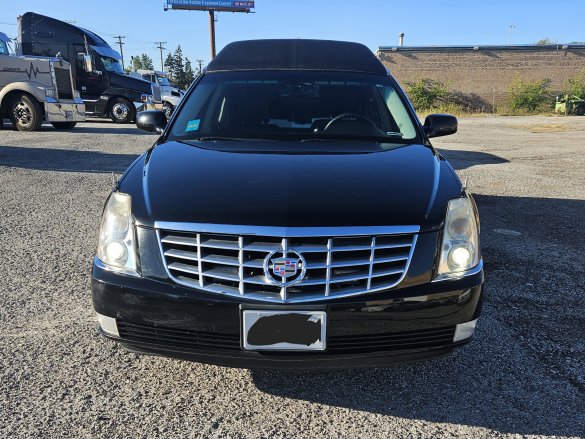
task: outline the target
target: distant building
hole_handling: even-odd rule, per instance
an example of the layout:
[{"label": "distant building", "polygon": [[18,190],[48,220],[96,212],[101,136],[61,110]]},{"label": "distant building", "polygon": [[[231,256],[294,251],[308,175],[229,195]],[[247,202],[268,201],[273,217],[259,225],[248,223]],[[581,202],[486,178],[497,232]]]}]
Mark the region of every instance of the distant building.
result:
[{"label": "distant building", "polygon": [[510,83],[518,73],[525,79],[536,80],[549,79],[551,89],[555,92],[562,90],[568,79],[573,77],[585,67],[585,45],[558,45],[467,46],[391,47],[380,47],[377,52],[377,56],[406,89],[406,83],[415,79],[428,78],[446,83],[464,105],[479,111],[492,111],[493,106],[507,102],[507,96]]}]

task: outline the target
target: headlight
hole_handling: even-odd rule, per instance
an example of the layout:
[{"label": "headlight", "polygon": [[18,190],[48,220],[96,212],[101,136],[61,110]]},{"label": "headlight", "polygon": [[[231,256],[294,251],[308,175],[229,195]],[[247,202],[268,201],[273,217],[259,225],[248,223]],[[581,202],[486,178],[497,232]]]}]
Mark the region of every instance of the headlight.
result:
[{"label": "headlight", "polygon": [[55,89],[51,87],[47,87],[46,89],[45,87],[45,95],[48,97],[55,97]]},{"label": "headlight", "polygon": [[479,244],[479,234],[473,202],[470,198],[460,198],[449,201],[447,210],[437,274],[440,275],[455,275],[459,272],[466,271],[476,266],[479,262],[480,253]]},{"label": "headlight", "polygon": [[73,97],[76,99],[80,99],[80,92],[78,90],[74,90],[73,93]]},{"label": "headlight", "polygon": [[105,264],[118,271],[136,272],[136,261],[134,241],[134,229],[132,224],[131,205],[131,198],[128,194],[117,192],[113,192],[106,203],[101,223],[97,253],[97,257]]},{"label": "headlight", "polygon": [[141,100],[142,102],[146,102],[151,103],[152,101],[152,95],[144,94],[141,95]]}]

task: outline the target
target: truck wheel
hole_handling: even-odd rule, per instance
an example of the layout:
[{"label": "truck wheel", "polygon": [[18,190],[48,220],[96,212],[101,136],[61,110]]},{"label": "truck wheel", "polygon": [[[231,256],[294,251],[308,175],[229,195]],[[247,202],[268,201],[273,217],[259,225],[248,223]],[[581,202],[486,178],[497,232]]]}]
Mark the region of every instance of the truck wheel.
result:
[{"label": "truck wheel", "polygon": [[122,98],[114,98],[111,102],[109,108],[109,116],[113,122],[118,123],[130,123],[134,120],[136,111],[134,106],[131,102],[126,99]]},{"label": "truck wheel", "polygon": [[20,131],[36,131],[41,127],[43,118],[41,106],[36,99],[26,94],[19,94],[13,99],[10,107],[9,116],[12,123],[15,128]]},{"label": "truck wheel", "polygon": [[581,116],[585,115],[585,107],[584,105],[580,105],[575,109],[575,113],[577,116]]},{"label": "truck wheel", "polygon": [[163,105],[163,109],[162,110],[168,120],[169,120],[172,114],[174,109],[173,105],[167,102],[166,101]]},{"label": "truck wheel", "polygon": [[55,129],[60,130],[68,130],[73,129],[76,125],[78,123],[74,122],[51,122],[51,123]]}]

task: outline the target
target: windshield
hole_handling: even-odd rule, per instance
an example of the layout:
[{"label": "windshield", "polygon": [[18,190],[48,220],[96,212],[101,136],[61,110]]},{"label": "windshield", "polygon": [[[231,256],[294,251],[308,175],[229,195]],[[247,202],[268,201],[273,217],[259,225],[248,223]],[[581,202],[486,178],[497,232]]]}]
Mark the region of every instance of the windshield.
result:
[{"label": "windshield", "polygon": [[100,57],[105,69],[110,72],[116,72],[121,74],[125,74],[121,66],[116,59],[108,57]]},{"label": "windshield", "polygon": [[169,80],[166,77],[162,76],[157,76],[157,78],[159,85],[164,86],[170,86]]},{"label": "windshield", "polygon": [[4,41],[0,40],[0,55],[8,55],[10,54],[7,43]]},{"label": "windshield", "polygon": [[206,74],[193,91],[172,126],[169,138],[179,140],[194,140],[204,138],[225,138],[281,140],[353,140],[357,139],[409,143],[418,137],[413,121],[392,81],[388,77],[354,73],[299,71],[273,71],[267,72],[250,71]]}]

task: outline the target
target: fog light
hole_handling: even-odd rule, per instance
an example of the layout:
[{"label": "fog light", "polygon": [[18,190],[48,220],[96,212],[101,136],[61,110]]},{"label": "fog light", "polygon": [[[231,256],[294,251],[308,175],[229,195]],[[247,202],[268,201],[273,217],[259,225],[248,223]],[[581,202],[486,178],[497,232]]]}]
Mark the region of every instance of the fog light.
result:
[{"label": "fog light", "polygon": [[119,337],[119,334],[115,318],[108,317],[100,314],[96,312],[99,324],[103,332],[109,335]]},{"label": "fog light", "polygon": [[457,324],[453,340],[453,342],[461,341],[471,337],[474,334],[477,322],[477,319],[461,324]]}]

